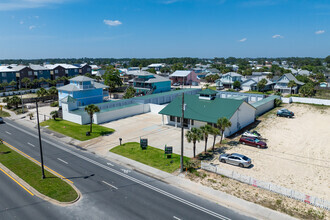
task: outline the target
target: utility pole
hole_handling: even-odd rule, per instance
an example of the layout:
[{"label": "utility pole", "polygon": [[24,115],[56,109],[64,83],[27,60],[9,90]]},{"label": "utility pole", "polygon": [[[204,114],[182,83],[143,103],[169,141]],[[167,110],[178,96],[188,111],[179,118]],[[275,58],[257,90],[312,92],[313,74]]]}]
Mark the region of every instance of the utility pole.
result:
[{"label": "utility pole", "polygon": [[183,162],[184,146],[184,122],[183,124],[184,118],[184,112],[185,108],[184,103],[184,91],[182,94],[182,110],[181,127],[181,149],[180,166],[180,172],[181,172],[185,171],[183,169]]},{"label": "utility pole", "polygon": [[22,95],[23,92],[21,92],[21,96],[22,108],[22,114],[24,114],[24,107]]},{"label": "utility pole", "polygon": [[39,141],[40,151],[41,163],[42,175],[42,179],[45,179],[44,168],[43,158],[42,143],[41,139],[40,126],[39,121],[38,106],[38,100],[36,100],[36,104],[37,120],[38,127]]}]

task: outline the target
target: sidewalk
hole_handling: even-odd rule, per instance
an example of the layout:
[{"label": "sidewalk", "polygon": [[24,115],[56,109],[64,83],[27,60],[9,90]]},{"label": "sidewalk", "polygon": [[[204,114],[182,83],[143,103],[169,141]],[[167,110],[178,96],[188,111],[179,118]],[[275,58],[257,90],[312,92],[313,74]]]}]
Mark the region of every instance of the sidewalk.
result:
[{"label": "sidewalk", "polygon": [[[280,219],[296,219],[290,216],[270,209],[244,200],[225,193],[202,185],[191,181],[185,178],[183,174],[176,176],[127,158],[113,153],[109,152],[105,155],[89,150],[91,152],[95,153],[100,156],[124,166],[128,167],[132,169],[153,177],[157,179],[161,180],[171,185],[182,189],[193,194],[197,195],[222,205],[223,206],[233,209],[251,217],[259,219],[271,219],[275,220]],[[45,135],[67,144],[77,144],[81,142],[52,131],[50,133],[48,129],[42,129],[43,136]],[[31,121],[27,120],[21,119],[22,116],[17,116],[14,114],[9,118],[16,122],[21,124],[32,129],[36,129],[36,124]]]}]

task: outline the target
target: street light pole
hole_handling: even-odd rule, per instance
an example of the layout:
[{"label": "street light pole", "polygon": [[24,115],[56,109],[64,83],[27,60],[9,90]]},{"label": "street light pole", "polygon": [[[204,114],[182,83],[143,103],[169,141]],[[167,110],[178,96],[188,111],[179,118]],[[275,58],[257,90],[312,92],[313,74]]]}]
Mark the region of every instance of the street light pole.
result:
[{"label": "street light pole", "polygon": [[39,141],[40,151],[41,163],[42,175],[42,179],[45,179],[44,168],[43,157],[42,144],[41,139],[40,126],[39,121],[38,106],[38,100],[36,100],[36,105],[37,119],[38,129]]},{"label": "street light pole", "polygon": [[21,92],[21,96],[22,108],[22,114],[24,114],[24,107],[22,95],[23,92]]},{"label": "street light pole", "polygon": [[181,172],[185,171],[183,169],[183,162],[184,146],[184,122],[183,124],[184,118],[184,109],[185,111],[184,102],[184,91],[182,94],[182,110],[181,127],[181,148],[180,165],[180,172]]}]

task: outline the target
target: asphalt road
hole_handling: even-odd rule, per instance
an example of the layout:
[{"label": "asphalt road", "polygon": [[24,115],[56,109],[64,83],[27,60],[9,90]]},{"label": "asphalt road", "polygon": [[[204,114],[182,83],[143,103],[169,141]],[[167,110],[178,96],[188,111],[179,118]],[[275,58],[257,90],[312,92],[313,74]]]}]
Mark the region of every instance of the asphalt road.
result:
[{"label": "asphalt road", "polygon": [[[0,172],[0,219],[99,219],[249,219],[248,217],[235,211],[194,195],[155,179],[119,165],[79,148],[61,143],[42,135],[45,165],[74,182],[75,186],[82,192],[82,198],[76,204],[64,207],[58,206],[42,200],[36,196],[32,196],[4,174]],[[5,119],[5,123],[0,125],[0,138],[37,160],[40,161],[38,136],[36,131],[24,127],[12,121]]]}]

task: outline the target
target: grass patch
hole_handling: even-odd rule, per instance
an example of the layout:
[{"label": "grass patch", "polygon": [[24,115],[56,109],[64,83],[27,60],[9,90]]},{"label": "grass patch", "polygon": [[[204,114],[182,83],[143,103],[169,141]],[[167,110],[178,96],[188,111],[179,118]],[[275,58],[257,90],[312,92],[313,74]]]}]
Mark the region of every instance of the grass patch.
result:
[{"label": "grass patch", "polygon": [[[172,158],[165,158],[164,154],[164,150],[160,150],[160,149],[149,146],[146,150],[142,150],[139,143],[135,142],[129,142],[111,149],[110,152],[112,152],[142,163],[155,168],[162,170],[166,172],[171,173],[178,169],[180,166],[180,155],[174,154],[172,154]],[[184,162],[191,160],[187,157],[184,157]]]},{"label": "grass patch", "polygon": [[10,117],[10,114],[8,112],[4,111],[0,111],[0,117]]},{"label": "grass patch", "polygon": [[208,89],[214,90],[218,90],[216,88],[216,86],[209,86]]},{"label": "grass patch", "polygon": [[61,202],[69,202],[74,200],[78,197],[77,193],[69,184],[52,174],[45,170],[45,174],[46,178],[44,179],[41,178],[41,170],[40,166],[29,160],[10,148],[3,144],[0,144],[0,162],[9,169],[35,189],[41,193],[49,197]]},{"label": "grass patch", "polygon": [[86,131],[87,133],[90,129],[90,125],[82,125],[67,121],[60,119],[55,120],[51,119],[41,123],[40,122],[41,126],[48,126],[49,129],[65,135],[81,141],[89,140],[97,137],[113,133],[116,130],[108,128],[99,125],[93,124],[93,132],[89,135],[91,136],[86,136]]}]

